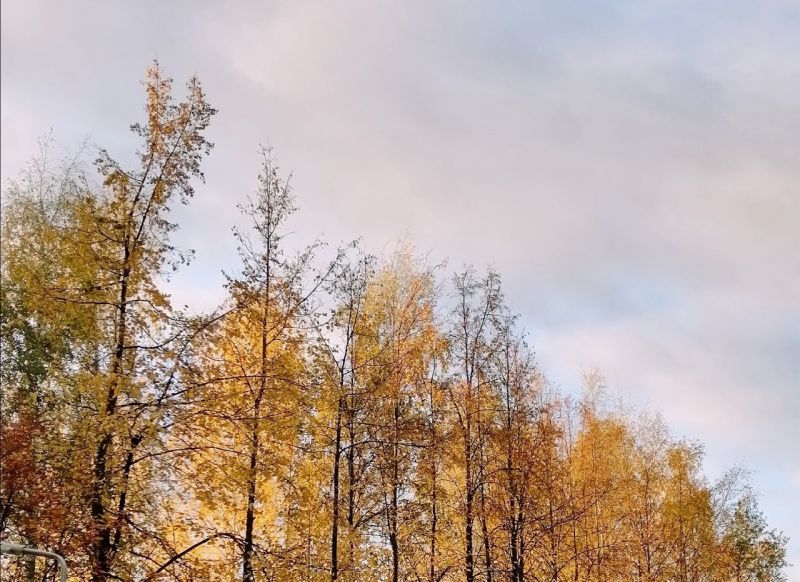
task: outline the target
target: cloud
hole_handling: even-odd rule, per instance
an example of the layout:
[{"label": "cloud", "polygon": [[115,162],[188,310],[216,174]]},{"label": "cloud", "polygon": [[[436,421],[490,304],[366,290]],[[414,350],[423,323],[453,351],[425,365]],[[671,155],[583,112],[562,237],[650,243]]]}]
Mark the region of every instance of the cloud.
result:
[{"label": "cloud", "polygon": [[504,276],[510,301],[523,314],[544,368],[560,383],[573,386],[584,367],[601,366],[617,388],[662,410],[677,431],[706,442],[709,466],[715,468],[744,459],[753,466],[768,516],[793,536],[794,562],[800,563],[800,528],[787,506],[797,495],[800,326],[800,113],[795,102],[800,90],[800,9],[795,2],[636,2],[480,3],[355,2],[326,6],[310,2],[201,4],[186,2],[121,4],[4,2],[2,8],[2,176],[9,178],[35,149],[35,138],[52,126],[61,142],[76,143],[87,135],[121,155],[133,142],[119,131],[140,114],[139,79],[146,63],[157,55],[178,82],[197,72],[219,112],[210,136],[217,146],[205,168],[208,180],[188,207],[176,209],[179,245],[197,249],[198,259],[172,281],[176,302],[209,306],[221,294],[219,268],[236,260],[230,228],[239,218],[235,206],[255,187],[258,142],[274,144],[283,168],[291,170],[302,211],[293,224],[298,245],[321,233],[334,242],[362,235],[374,250],[405,234],[452,264],[493,262]]}]

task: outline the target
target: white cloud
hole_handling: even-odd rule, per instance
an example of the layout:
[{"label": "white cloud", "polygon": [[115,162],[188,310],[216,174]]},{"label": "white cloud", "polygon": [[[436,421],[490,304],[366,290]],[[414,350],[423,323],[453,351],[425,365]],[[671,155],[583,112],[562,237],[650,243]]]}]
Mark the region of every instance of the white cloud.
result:
[{"label": "white cloud", "polygon": [[120,4],[4,2],[2,6],[2,176],[12,176],[49,126],[70,146],[87,135],[121,153],[132,145],[119,131],[141,112],[137,81],[148,61],[157,55],[179,82],[196,71],[220,112],[210,133],[217,146],[206,166],[207,182],[190,206],[175,211],[182,225],[178,243],[198,250],[196,263],[173,280],[176,301],[212,304],[219,289],[219,266],[235,261],[230,227],[238,218],[235,206],[254,186],[259,141],[274,144],[283,167],[292,171],[302,210],[296,221],[298,244],[324,231],[334,242],[362,235],[374,249],[407,232],[435,256],[449,256],[452,264],[493,262],[505,276],[511,302],[524,314],[545,369],[565,384],[577,378],[582,367],[601,366],[618,388],[663,410],[673,427],[706,442],[710,467],[745,459],[754,467],[768,515],[793,536],[794,561],[800,564],[800,530],[786,507],[797,488],[800,355],[800,110],[800,45],[796,33],[800,10],[795,2],[738,2],[571,2],[514,4],[353,2],[328,6],[313,2],[199,4],[190,2]]}]

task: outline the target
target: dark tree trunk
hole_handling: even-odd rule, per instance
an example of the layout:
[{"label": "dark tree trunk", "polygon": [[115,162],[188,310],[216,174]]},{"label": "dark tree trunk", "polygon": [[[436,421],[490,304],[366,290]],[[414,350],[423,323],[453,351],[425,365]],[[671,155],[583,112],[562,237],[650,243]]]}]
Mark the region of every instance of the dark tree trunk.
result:
[{"label": "dark tree trunk", "polygon": [[330,577],[331,581],[336,581],[339,575],[338,560],[338,533],[339,511],[339,489],[340,471],[342,428],[342,400],[340,397],[337,407],[337,415],[335,431],[333,477],[332,481],[333,491],[333,498],[331,538],[331,556]]},{"label": "dark tree trunk", "polygon": [[[97,534],[93,543],[93,556],[94,560],[92,578],[93,582],[107,582],[111,568],[111,525],[108,518],[104,498],[108,483],[107,467],[109,450],[113,442],[113,433],[107,430],[101,439],[95,454],[92,491],[90,505],[91,516],[97,530]],[[123,371],[123,361],[125,345],[127,338],[127,307],[128,285],[131,272],[130,265],[130,242],[126,241],[124,249],[123,267],[121,275],[120,292],[117,305],[116,336],[114,355],[111,372],[111,381],[107,392],[104,415],[108,417],[115,415],[119,386]]]},{"label": "dark tree trunk", "polygon": [[243,582],[255,582],[253,563],[254,537],[254,531],[258,458],[259,437],[257,427],[252,431],[251,438],[251,446],[249,464],[249,469],[247,487],[247,503],[245,525],[245,531],[242,560],[243,568]]},{"label": "dark tree trunk", "polygon": [[491,541],[488,529],[486,507],[484,484],[482,482],[480,486],[481,522],[482,536],[483,540],[484,558],[486,570],[486,582],[493,582],[493,566],[491,550]]},{"label": "dark tree trunk", "polygon": [[465,568],[466,582],[474,582],[474,561],[473,538],[473,523],[474,519],[473,510],[474,490],[472,480],[472,465],[470,425],[470,421],[468,416],[464,439],[465,457],[465,474],[466,494],[465,517]]}]

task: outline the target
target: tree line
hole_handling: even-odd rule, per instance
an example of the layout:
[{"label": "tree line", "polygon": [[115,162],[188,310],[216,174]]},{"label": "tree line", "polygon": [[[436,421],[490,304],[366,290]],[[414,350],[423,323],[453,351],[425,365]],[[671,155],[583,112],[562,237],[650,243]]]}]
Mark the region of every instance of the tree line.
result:
[{"label": "tree line", "polygon": [[[155,64],[146,70],[145,121],[131,126],[141,145],[130,167],[101,149],[92,170],[79,162],[53,164],[44,153],[2,192],[2,371],[0,537],[65,554],[74,580],[411,581],[762,581],[783,579],[786,537],[768,527],[742,469],[733,469],[715,483],[703,477],[701,445],[672,437],[660,417],[613,404],[598,373],[587,374],[581,397],[568,397],[547,381],[504,295],[499,274],[467,267],[452,274],[403,243],[387,257],[371,257],[356,243],[325,252],[319,242],[297,252],[284,241],[296,200],[271,151],[265,148],[255,191],[241,210],[247,227],[234,230],[241,262],[226,267],[225,300],[214,312],[200,314],[173,306],[164,286],[169,275],[192,257],[171,245],[170,208],[190,202],[212,146],[204,136],[214,114],[197,79],[189,80],[184,98],[174,97],[172,80]],[[56,573],[44,563],[4,558],[2,580],[53,580]]]}]

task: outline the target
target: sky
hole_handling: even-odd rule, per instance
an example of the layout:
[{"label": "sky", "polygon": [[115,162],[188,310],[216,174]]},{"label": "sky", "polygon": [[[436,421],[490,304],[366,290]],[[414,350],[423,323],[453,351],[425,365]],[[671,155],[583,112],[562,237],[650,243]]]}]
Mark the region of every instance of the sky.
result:
[{"label": "sky", "polygon": [[65,153],[101,145],[124,159],[137,144],[125,128],[142,116],[144,68],[156,57],[180,87],[189,76],[198,74],[217,113],[208,134],[215,147],[204,167],[206,179],[189,206],[176,210],[178,246],[196,249],[197,259],[169,282],[176,303],[209,308],[222,297],[220,267],[236,263],[231,227],[241,221],[236,205],[255,189],[260,144],[271,145],[292,182],[301,210],[293,220],[298,245],[319,236],[333,242],[362,237],[367,248],[380,253],[404,237],[450,266],[491,264],[502,274],[509,303],[521,314],[543,372],[567,391],[576,389],[585,370],[601,369],[611,390],[634,403],[661,411],[677,436],[705,442],[707,474],[713,479],[734,463],[747,466],[770,524],[790,535],[790,580],[800,580],[800,33],[800,1],[625,0],[458,2],[169,2],[5,1],[1,9],[2,181],[14,177],[37,150],[37,140],[50,131]]}]

